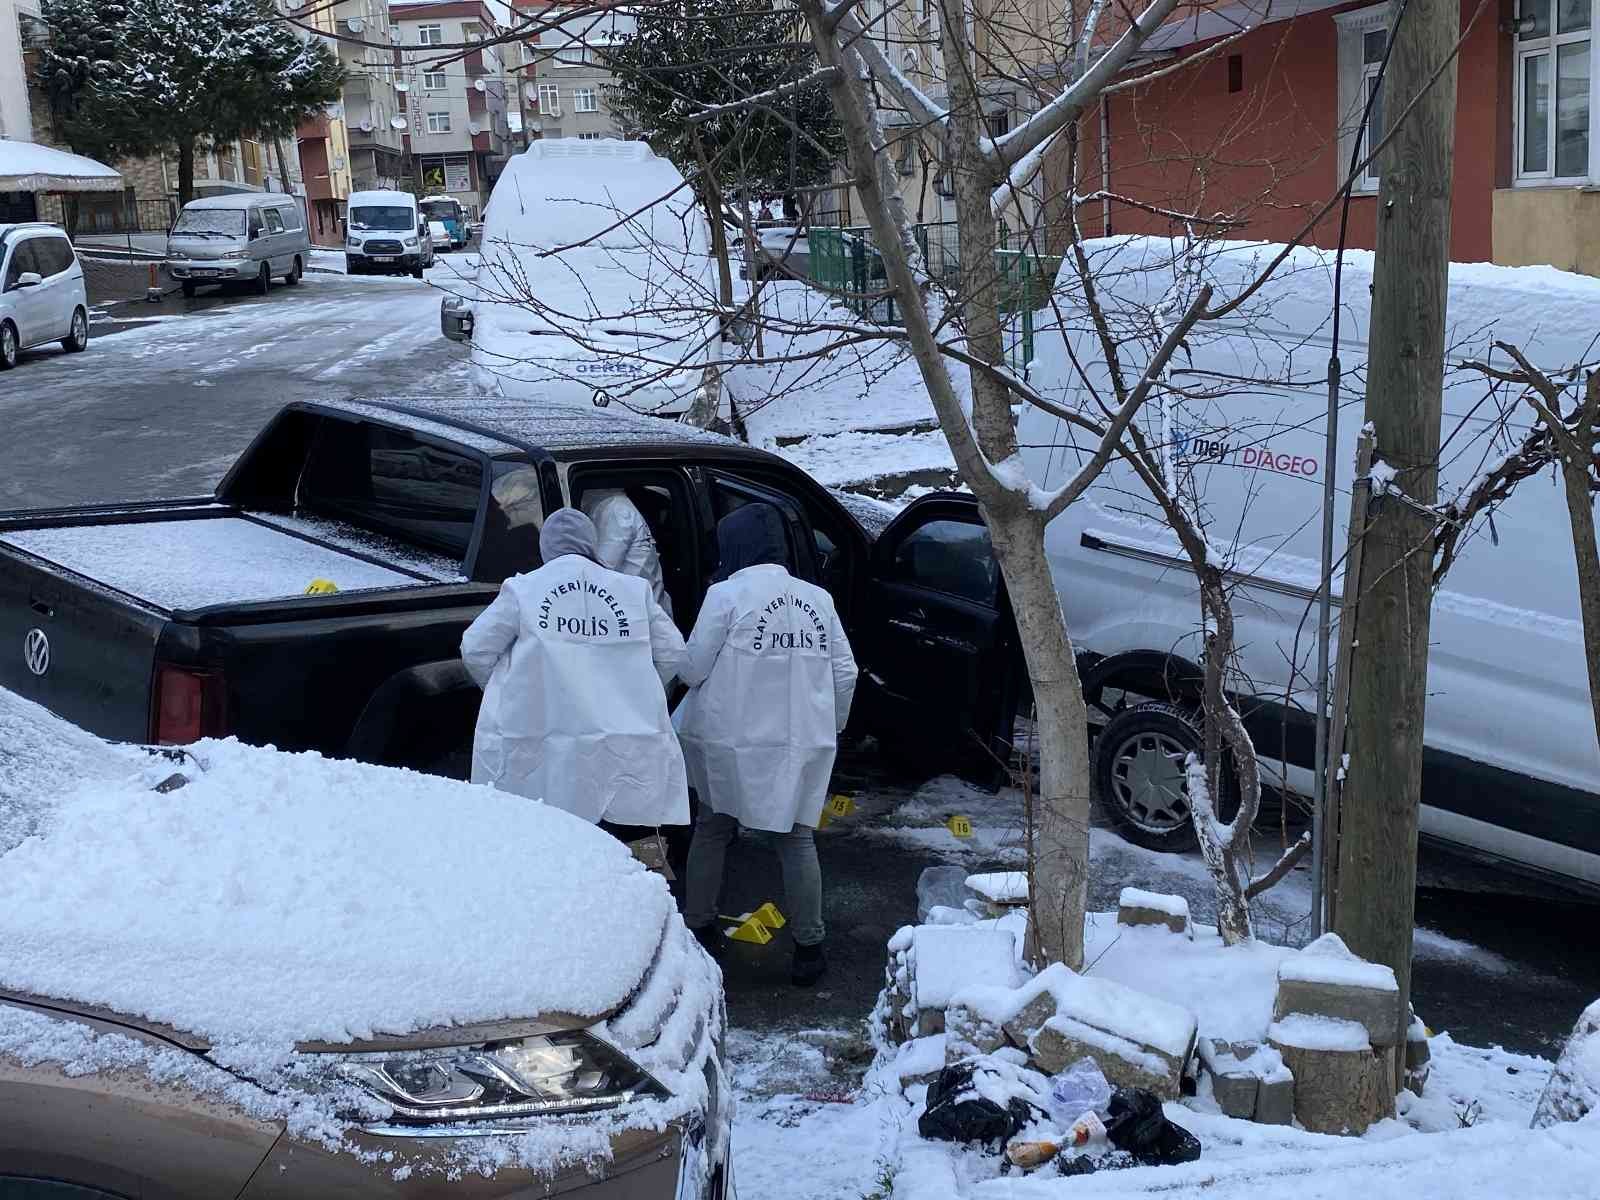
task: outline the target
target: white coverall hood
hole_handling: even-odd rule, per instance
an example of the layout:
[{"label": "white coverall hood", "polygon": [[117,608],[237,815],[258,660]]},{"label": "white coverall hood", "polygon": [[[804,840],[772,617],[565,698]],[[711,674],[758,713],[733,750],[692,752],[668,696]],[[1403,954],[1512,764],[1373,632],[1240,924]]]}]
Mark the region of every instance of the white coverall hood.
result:
[{"label": "white coverall hood", "polygon": [[668,614],[672,615],[672,602],[665,589],[658,549],[652,531],[637,507],[621,489],[599,489],[585,492],[581,499],[582,510],[593,521],[596,533],[595,551],[591,556],[608,568],[644,579],[651,585],[656,600]]},{"label": "white coverall hood", "polygon": [[[485,689],[474,741],[472,781],[549,803],[589,820],[638,825],[684,824],[689,818],[683,758],[669,718],[664,687],[682,669],[684,641],[644,581],[611,571],[586,558],[575,548],[532,572],[506,580],[497,598],[462,635],[462,658],[471,676]],[[560,528],[564,510],[549,517],[545,529]],[[581,525],[565,530],[582,541]],[[583,514],[571,512],[571,517],[589,527]]]},{"label": "white coverall hood", "polygon": [[[831,597],[822,588],[791,577],[784,566],[767,560],[738,570],[709,590],[688,646],[683,679],[696,687],[678,708],[677,718],[690,780],[702,803],[750,828],[785,833],[798,824],[815,826],[820,818],[836,753],[837,735],[847,721],[858,671]],[[723,527],[753,509],[744,523],[746,536],[770,536],[763,505],[749,505],[724,520]],[[735,565],[751,556],[732,555],[723,528],[719,526],[724,561]]]}]

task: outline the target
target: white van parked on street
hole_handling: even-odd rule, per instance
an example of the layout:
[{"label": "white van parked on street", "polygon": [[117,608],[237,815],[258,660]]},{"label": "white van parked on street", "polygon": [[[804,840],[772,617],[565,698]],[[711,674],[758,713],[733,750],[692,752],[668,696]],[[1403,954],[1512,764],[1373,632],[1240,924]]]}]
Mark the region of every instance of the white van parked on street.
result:
[{"label": "white van parked on street", "polygon": [[721,329],[716,266],[709,249],[710,233],[694,193],[674,166],[640,141],[543,139],[510,160],[487,206],[476,275],[444,301],[440,318],[447,337],[471,341],[475,380],[492,395],[577,405],[617,405],[653,415],[680,415],[709,382],[707,368],[721,357]]},{"label": "white van parked on street", "polygon": [[[1347,251],[1343,273],[1342,398],[1338,448],[1330,464],[1325,445],[1334,255],[1299,248],[1248,305],[1223,322],[1195,328],[1170,377],[1186,393],[1149,406],[1140,418],[1145,431],[1193,481],[1212,545],[1228,562],[1235,593],[1239,676],[1251,682],[1239,702],[1260,753],[1286,760],[1289,790],[1309,793],[1312,761],[1321,503],[1325,471],[1338,479],[1336,555],[1342,560],[1365,373],[1373,255]],[[1573,549],[1560,479],[1530,478],[1469,538],[1435,596],[1432,612],[1421,830],[1427,838],[1569,883],[1600,887],[1600,755],[1590,704]],[[1159,849],[1193,843],[1182,766],[1193,736],[1161,701],[1192,708],[1201,653],[1197,586],[1174,537],[1130,471],[1117,465],[1047,530],[1047,543],[1097,719],[1096,783],[1103,805],[1131,839]],[[1459,364],[1470,357],[1503,360],[1491,343],[1511,342],[1551,374],[1593,359],[1600,322],[1600,280],[1545,268],[1454,264],[1450,275],[1440,499],[1448,502],[1503,457],[1530,423],[1526,404]],[[1115,324],[1148,328],[1161,304],[1176,313],[1204,279],[1214,283],[1219,299],[1237,295],[1281,247],[1235,242],[1214,253],[1196,275],[1175,271],[1166,239],[1126,238],[1090,243]],[[1100,388],[1104,355],[1082,321],[1064,340],[1059,327],[1039,331],[1030,382],[1066,403],[1081,403],[1086,389],[1063,344]],[[1081,446],[1058,418],[1029,407],[1018,433],[1032,480],[1055,487],[1081,462]]]},{"label": "white van parked on street", "polygon": [[350,193],[347,204],[347,230],[345,248],[347,274],[408,274],[422,280],[425,270],[433,265],[435,246],[426,218],[421,215],[416,197],[400,191],[376,190]]},{"label": "white van parked on street", "polygon": [[250,282],[261,295],[269,294],[272,277],[281,277],[287,285],[296,285],[302,277],[311,247],[300,199],[287,193],[239,193],[200,198],[185,205],[169,233],[166,264],[169,274],[180,282],[185,297],[193,297],[199,284]]}]

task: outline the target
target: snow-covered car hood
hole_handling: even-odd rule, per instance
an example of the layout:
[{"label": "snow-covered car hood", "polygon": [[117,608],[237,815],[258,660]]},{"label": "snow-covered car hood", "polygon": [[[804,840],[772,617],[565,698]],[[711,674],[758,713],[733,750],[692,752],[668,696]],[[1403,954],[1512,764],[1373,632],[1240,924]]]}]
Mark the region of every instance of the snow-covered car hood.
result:
[{"label": "snow-covered car hood", "polygon": [[[430,1029],[497,1022],[586,1023],[612,1014],[637,989],[674,917],[665,881],[645,870],[620,842],[561,810],[484,788],[398,770],[220,742],[196,744],[187,766],[102,744],[0,691],[0,731],[25,730],[24,755],[0,758],[0,991],[70,1002],[169,1026],[208,1044],[288,1048],[305,1043],[339,1044]],[[58,741],[83,764],[82,779],[31,759]],[[190,782],[164,794],[152,785],[181,769]]]}]

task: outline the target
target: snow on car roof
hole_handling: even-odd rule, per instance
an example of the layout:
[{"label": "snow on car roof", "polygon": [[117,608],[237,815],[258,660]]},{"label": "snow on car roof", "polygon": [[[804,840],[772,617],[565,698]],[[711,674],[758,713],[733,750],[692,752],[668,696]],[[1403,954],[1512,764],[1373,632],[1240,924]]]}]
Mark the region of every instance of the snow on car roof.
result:
[{"label": "snow on car roof", "polygon": [[184,205],[184,209],[240,209],[261,204],[282,204],[295,202],[295,197],[287,193],[229,193],[197,198]]},{"label": "snow on car roof", "polygon": [[411,206],[417,203],[415,197],[408,193],[391,190],[371,190],[351,193],[347,199],[347,206],[351,207],[365,205],[381,206],[386,205],[394,205]]},{"label": "snow on car roof", "polygon": [[[647,972],[673,907],[664,881],[637,862],[621,842],[560,809],[482,787],[400,770],[251,747],[230,740],[197,743],[187,786],[158,794],[149,767],[98,775],[59,794],[48,774],[20,790],[34,805],[33,834],[0,853],[0,988],[105,1008],[158,1022],[246,1052],[286,1051],[299,1041],[342,1043],[379,1034],[542,1015],[604,1016],[623,1004]],[[0,728],[39,724],[39,714],[0,691]]]},{"label": "snow on car roof", "polygon": [[[398,409],[420,410],[477,427],[485,435],[513,439],[502,444],[509,451],[520,441],[555,453],[591,447],[624,446],[710,446],[766,456],[732,439],[677,422],[623,411],[554,404],[538,406],[524,400],[482,396],[465,397],[411,397],[407,396],[318,402],[324,407],[373,416],[398,423],[422,422],[426,419]],[[444,424],[437,427],[444,435],[465,442],[472,435]]]}]

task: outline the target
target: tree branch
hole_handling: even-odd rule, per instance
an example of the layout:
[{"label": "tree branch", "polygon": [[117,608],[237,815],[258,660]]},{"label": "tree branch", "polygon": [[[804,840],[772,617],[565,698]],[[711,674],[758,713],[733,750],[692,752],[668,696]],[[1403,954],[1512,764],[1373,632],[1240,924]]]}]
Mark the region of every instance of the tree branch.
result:
[{"label": "tree branch", "polygon": [[1283,854],[1275,865],[1264,875],[1250,883],[1245,890],[1245,900],[1252,900],[1278,883],[1306,856],[1311,846],[1311,834],[1302,832],[1301,837]]},{"label": "tree branch", "polygon": [[817,69],[801,79],[732,102],[706,107],[686,117],[689,123],[700,123],[731,112],[736,112],[752,107],[761,107],[770,101],[779,99],[804,90],[817,84],[831,82],[838,69],[825,67]]}]

